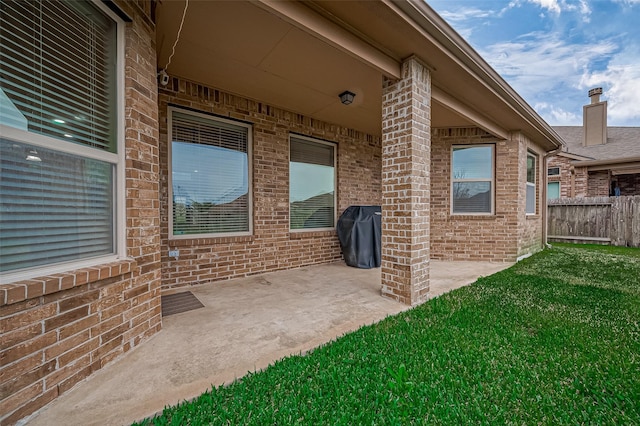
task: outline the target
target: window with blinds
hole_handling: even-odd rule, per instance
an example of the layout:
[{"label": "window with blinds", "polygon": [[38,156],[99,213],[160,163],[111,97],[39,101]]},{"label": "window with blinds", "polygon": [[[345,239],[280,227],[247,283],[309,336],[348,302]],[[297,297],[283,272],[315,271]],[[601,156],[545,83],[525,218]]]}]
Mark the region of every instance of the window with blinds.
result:
[{"label": "window with blinds", "polygon": [[116,251],[116,229],[115,194],[118,159],[117,102],[118,24],[109,14],[89,1],[1,1],[0,6],[0,190],[0,273],[35,273],[59,264],[70,270],[75,262],[115,255]]},{"label": "window with blinds", "polygon": [[494,145],[469,145],[467,146],[454,146],[452,152],[452,212],[463,214],[490,214],[493,210],[494,161]]},{"label": "window with blinds", "polygon": [[290,142],[290,228],[294,230],[317,229],[335,228],[335,145],[330,143],[291,135]]},{"label": "window with blinds", "polygon": [[90,2],[76,1],[14,1],[0,3],[0,36],[1,50],[0,84],[4,93],[27,120],[29,131],[111,152],[116,152],[117,139],[115,114],[116,106],[116,23],[95,8]]},{"label": "window with blinds", "polygon": [[70,261],[114,252],[113,239],[113,165],[99,161],[62,153],[1,138],[0,153],[1,178],[0,182],[1,202],[0,234],[1,270],[7,271]]},{"label": "window with blinds", "polygon": [[171,162],[171,184],[172,192],[171,225],[173,238],[201,236],[232,235],[247,235],[251,233],[251,200],[249,188],[250,176],[250,166],[249,162],[251,133],[251,126],[202,114],[170,108]]}]

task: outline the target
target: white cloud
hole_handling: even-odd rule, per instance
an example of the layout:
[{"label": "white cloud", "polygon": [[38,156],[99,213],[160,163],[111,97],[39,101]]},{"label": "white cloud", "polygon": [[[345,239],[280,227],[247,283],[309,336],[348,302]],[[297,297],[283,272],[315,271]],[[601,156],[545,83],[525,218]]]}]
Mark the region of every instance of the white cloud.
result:
[{"label": "white cloud", "polygon": [[573,87],[579,87],[584,72],[592,61],[611,55],[618,49],[617,45],[609,41],[603,41],[593,44],[577,46],[560,39],[557,35],[552,35],[540,32],[525,35],[513,41],[493,44],[479,53],[507,80],[523,95],[533,95],[537,92],[548,90],[554,84],[561,84]]},{"label": "white cloud", "polygon": [[638,4],[639,6],[640,4],[640,0],[612,0],[616,3],[621,3],[624,5],[630,6]]},{"label": "white cloud", "polygon": [[528,0],[529,4],[530,3],[536,4],[543,8],[548,10],[550,12],[558,14],[560,13],[562,8],[557,0]]},{"label": "white cloud", "polygon": [[621,53],[614,58],[604,70],[591,72],[585,71],[580,82],[580,87],[587,90],[596,87],[603,87],[604,97],[608,102],[608,119],[610,123],[620,123],[624,125],[640,126],[640,64],[640,58],[636,57],[635,65],[629,62],[629,57]]},{"label": "white cloud", "polygon": [[[499,13],[501,14],[510,9],[520,7],[525,3],[533,4],[541,8],[547,12],[557,16],[564,12],[579,12],[582,16],[584,21],[589,22],[591,11],[587,0],[513,0]],[[621,1],[636,1],[640,2],[640,0],[618,0]],[[544,18],[544,12],[539,15]]]},{"label": "white cloud", "polygon": [[548,102],[537,102],[533,107],[546,121],[558,126],[567,125],[574,125],[579,122],[582,118],[573,112],[564,109]]},{"label": "white cloud", "polygon": [[471,19],[482,19],[492,17],[496,15],[495,11],[489,10],[484,10],[476,8],[459,8],[454,11],[444,11],[439,14],[447,21],[450,22],[458,22],[465,21]]},{"label": "white cloud", "polygon": [[[618,45],[609,39],[593,43],[573,44],[555,35],[538,32],[525,35],[513,41],[494,44],[480,52],[487,62],[525,99],[552,125],[581,125],[582,105],[588,102],[587,91],[594,87],[604,87],[604,98],[608,100],[609,125],[640,125],[640,65],[640,55],[633,55],[629,52],[621,51]],[[595,63],[604,63],[609,65],[600,65],[600,71],[594,70]]]}]

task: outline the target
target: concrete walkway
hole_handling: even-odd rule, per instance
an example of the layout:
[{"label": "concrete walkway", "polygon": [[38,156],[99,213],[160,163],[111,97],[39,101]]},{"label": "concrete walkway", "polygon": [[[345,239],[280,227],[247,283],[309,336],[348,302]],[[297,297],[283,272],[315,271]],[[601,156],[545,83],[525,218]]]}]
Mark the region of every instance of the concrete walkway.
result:
[{"label": "concrete walkway", "polygon": [[[282,357],[307,351],[348,332],[409,308],[380,296],[380,269],[366,270],[351,268],[340,262],[266,274],[189,288],[206,307],[163,318],[163,330],[149,340],[79,384],[34,415],[27,424],[31,426],[44,425],[126,425],[157,413],[164,407],[198,395],[214,386],[230,382],[248,372],[262,369]],[[480,276],[488,276],[511,265],[506,263],[431,261],[431,297],[473,282]]]}]

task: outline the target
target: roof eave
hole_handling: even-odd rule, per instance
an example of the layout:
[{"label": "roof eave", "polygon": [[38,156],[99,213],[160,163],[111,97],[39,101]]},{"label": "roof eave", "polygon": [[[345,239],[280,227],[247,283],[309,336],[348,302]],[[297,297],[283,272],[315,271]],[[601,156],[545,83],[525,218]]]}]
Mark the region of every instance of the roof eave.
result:
[{"label": "roof eave", "polygon": [[563,140],[554,129],[541,118],[527,103],[462,37],[423,0],[384,0],[392,3],[428,32],[439,45],[441,49],[449,51],[456,59],[462,63],[475,78],[489,89],[507,105],[537,133],[537,135],[528,135],[551,151],[565,145]]}]

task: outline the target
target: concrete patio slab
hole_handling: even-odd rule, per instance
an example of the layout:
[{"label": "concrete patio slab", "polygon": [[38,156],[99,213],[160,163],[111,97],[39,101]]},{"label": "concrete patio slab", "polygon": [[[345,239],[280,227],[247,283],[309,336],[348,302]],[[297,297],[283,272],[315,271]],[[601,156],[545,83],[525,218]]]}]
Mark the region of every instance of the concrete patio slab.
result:
[{"label": "concrete patio slab", "polygon": [[[27,423],[31,426],[48,425],[124,425],[155,414],[165,406],[195,397],[211,387],[230,382],[248,372],[262,369],[280,358],[307,351],[348,332],[410,308],[380,296],[380,269],[367,270],[351,268],[340,262],[266,274],[177,290],[193,292],[206,307],[163,318],[163,330],[148,341],[79,384],[31,417]],[[490,275],[509,266],[505,263],[431,261],[431,298],[473,282],[480,276]]]}]

